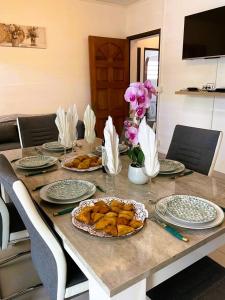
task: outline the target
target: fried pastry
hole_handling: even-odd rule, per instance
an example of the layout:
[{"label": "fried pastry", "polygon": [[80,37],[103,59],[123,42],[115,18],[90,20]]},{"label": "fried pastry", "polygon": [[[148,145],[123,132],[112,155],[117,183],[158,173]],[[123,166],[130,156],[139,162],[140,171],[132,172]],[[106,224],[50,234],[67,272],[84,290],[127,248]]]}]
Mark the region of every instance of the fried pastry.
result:
[{"label": "fried pastry", "polygon": [[130,221],[133,219],[133,215],[130,215],[120,212],[118,216],[118,217],[122,217]]},{"label": "fried pastry", "polygon": [[115,206],[110,206],[110,209],[112,212],[119,213],[121,210],[119,207]]},{"label": "fried pastry", "polygon": [[95,225],[95,229],[98,230],[102,230],[108,225],[113,225],[113,223],[111,219],[112,218],[101,218]]},{"label": "fried pastry", "polygon": [[129,225],[130,220],[126,218],[122,217],[118,217],[117,220],[117,224],[120,225]]},{"label": "fried pastry", "polygon": [[90,165],[91,160],[88,158],[79,163],[78,168],[79,169],[88,169]]},{"label": "fried pastry", "polygon": [[143,222],[139,220],[133,219],[129,224],[132,228],[137,229],[143,226]]},{"label": "fried pastry", "polygon": [[130,227],[131,226],[121,225],[117,225],[118,235],[119,236],[126,235],[126,234],[134,232],[134,228]]},{"label": "fried pastry", "polygon": [[103,230],[104,232],[113,236],[117,236],[118,235],[117,228],[116,226],[112,225],[107,225]]},{"label": "fried pastry", "polygon": [[85,159],[89,159],[89,156],[87,155],[81,155],[76,158],[79,159],[80,162],[84,161]]},{"label": "fried pastry", "polygon": [[104,215],[107,217],[117,217],[118,214],[115,212],[109,212]]},{"label": "fried pastry", "polygon": [[122,209],[124,204],[117,200],[112,200],[110,204],[111,207],[118,207],[118,208]]},{"label": "fried pastry", "polygon": [[86,224],[90,224],[90,211],[86,211],[88,212],[83,212],[79,213],[76,217],[77,220],[81,222]]},{"label": "fried pastry", "polygon": [[109,206],[106,204],[104,205],[100,205],[99,208],[98,212],[104,214],[108,213],[110,210]]},{"label": "fried pastry", "polygon": [[131,211],[135,209],[134,208],[133,204],[124,204],[123,206],[123,210],[127,211]]},{"label": "fried pastry", "polygon": [[119,212],[121,213],[119,214],[123,214],[129,216],[131,220],[134,216],[134,211],[129,211],[123,210]]},{"label": "fried pastry", "polygon": [[93,222],[94,223],[95,223],[101,219],[103,216],[104,218],[104,214],[98,213],[93,212],[91,215],[91,219]]}]

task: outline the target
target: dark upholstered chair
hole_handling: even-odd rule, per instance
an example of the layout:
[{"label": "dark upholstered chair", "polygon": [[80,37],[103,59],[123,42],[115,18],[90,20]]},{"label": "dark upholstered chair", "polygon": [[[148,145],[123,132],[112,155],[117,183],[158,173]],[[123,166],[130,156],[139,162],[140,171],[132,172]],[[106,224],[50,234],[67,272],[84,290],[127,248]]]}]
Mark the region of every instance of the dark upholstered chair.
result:
[{"label": "dark upholstered chair", "polygon": [[17,177],[9,162],[7,160],[4,155],[0,155],[0,180],[3,184],[6,191],[10,198],[13,202],[23,221],[29,233],[31,244],[31,255],[33,263],[44,286],[45,286],[49,293],[51,300],[61,300],[81,293],[88,290],[88,282],[86,277],[68,255],[65,254],[60,244],[60,240],[55,233],[48,225],[35,203],[32,199],[24,184]]},{"label": "dark upholstered chair", "polygon": [[222,137],[222,132],[220,131],[204,129],[186,126],[180,125],[176,125],[171,142],[166,158],[182,162],[185,166],[187,168],[206,175],[210,175],[213,170],[216,160]]},{"label": "dark upholstered chair", "polygon": [[[19,133],[21,148],[36,146],[41,145],[44,143],[58,140],[58,130],[55,123],[56,114],[51,114],[47,115],[36,116],[22,117],[18,117],[17,122]],[[84,136],[84,126],[83,122],[79,120],[77,124],[78,139],[82,139]]]},{"label": "dark upholstered chair", "polygon": [[148,297],[152,300],[220,300],[225,299],[225,268],[214,261],[208,257],[205,257],[200,260],[167,280],[152,289],[147,293]]}]

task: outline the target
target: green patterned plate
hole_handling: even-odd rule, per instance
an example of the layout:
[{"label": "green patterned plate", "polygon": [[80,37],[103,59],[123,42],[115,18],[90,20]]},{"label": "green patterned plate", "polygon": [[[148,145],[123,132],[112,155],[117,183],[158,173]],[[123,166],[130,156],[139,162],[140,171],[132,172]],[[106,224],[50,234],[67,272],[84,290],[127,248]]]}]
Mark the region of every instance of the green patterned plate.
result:
[{"label": "green patterned plate", "polygon": [[63,180],[56,182],[49,187],[47,191],[47,196],[53,199],[60,200],[70,200],[75,199],[83,195],[87,192],[89,187],[84,181],[80,182],[79,180],[67,179],[68,180]]}]

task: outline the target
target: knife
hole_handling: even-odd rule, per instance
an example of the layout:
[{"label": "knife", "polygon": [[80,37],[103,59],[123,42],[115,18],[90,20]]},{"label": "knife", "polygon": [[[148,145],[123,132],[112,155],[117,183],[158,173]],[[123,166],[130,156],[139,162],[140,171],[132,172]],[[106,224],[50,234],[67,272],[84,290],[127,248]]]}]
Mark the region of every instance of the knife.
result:
[{"label": "knife", "polygon": [[56,212],[53,213],[53,216],[57,216],[62,215],[69,213],[73,211],[74,207],[69,207],[71,208],[67,208],[60,211]]},{"label": "knife", "polygon": [[32,172],[25,174],[26,177],[38,175],[43,174],[50,172],[52,172],[58,170],[58,166],[57,168],[47,170],[37,171]]},{"label": "knife", "polygon": [[173,227],[172,227],[161,221],[158,218],[154,217],[149,219],[153,221],[156,223],[164,229],[169,233],[178,239],[184,241],[184,242],[188,242],[190,240],[186,237],[185,237],[178,231]]}]

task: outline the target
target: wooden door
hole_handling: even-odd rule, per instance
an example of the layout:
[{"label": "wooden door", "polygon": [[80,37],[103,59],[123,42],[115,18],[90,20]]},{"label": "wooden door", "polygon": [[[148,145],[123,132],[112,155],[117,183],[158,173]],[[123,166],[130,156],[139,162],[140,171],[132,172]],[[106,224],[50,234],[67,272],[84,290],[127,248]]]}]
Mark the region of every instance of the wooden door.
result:
[{"label": "wooden door", "polygon": [[89,58],[90,66],[91,88],[91,99],[92,107],[96,115],[96,131],[98,137],[103,137],[103,130],[107,119],[109,115],[112,117],[118,134],[120,135],[123,128],[123,122],[128,115],[129,109],[128,103],[125,102],[124,98],[124,94],[129,82],[129,44],[128,40],[102,37],[89,36]]}]

